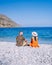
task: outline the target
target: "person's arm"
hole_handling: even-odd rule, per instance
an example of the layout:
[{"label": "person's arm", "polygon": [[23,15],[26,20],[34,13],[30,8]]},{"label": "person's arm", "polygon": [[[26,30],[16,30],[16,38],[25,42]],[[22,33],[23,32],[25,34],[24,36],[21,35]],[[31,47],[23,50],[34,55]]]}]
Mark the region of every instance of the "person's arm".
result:
[{"label": "person's arm", "polygon": [[28,41],[23,37],[23,39],[26,43]]},{"label": "person's arm", "polygon": [[23,39],[27,44],[27,41],[24,37]]},{"label": "person's arm", "polygon": [[25,40],[24,36],[23,39],[24,40]]},{"label": "person's arm", "polygon": [[18,41],[18,35],[16,38],[16,41]]},{"label": "person's arm", "polygon": [[16,38],[16,46],[19,46],[17,44],[17,40],[18,36]]}]

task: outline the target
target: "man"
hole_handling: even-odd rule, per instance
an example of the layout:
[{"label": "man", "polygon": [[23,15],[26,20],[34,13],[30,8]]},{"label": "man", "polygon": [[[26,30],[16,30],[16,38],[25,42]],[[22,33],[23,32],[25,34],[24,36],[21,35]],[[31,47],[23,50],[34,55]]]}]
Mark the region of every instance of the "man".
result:
[{"label": "man", "polygon": [[23,32],[21,32],[20,31],[19,36],[16,37],[16,46],[24,46],[28,43],[27,42],[23,36]]}]

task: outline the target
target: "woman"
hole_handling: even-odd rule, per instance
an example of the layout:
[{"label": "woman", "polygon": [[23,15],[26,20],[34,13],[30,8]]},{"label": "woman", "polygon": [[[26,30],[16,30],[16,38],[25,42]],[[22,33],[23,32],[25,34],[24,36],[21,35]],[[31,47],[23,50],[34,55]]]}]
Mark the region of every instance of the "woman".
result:
[{"label": "woman", "polygon": [[38,40],[38,34],[36,32],[32,32],[32,36],[30,44],[31,47],[39,47]]}]

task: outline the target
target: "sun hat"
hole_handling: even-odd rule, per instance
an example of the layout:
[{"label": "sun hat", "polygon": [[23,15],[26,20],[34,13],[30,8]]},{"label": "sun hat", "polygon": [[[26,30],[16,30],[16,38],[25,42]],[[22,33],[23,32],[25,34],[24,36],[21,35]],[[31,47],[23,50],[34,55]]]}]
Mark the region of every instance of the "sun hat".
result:
[{"label": "sun hat", "polygon": [[32,36],[38,36],[37,32],[32,32]]}]

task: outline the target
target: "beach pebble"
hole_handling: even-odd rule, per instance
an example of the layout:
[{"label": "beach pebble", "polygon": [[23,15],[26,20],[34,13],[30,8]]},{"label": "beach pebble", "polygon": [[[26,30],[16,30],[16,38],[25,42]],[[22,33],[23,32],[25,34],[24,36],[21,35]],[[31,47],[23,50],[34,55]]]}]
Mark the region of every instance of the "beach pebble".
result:
[{"label": "beach pebble", "polygon": [[0,65],[52,65],[52,45],[44,44],[40,44],[40,47],[39,48],[35,48],[29,47],[28,46],[22,47],[23,46],[19,47],[15,46],[15,43],[8,42],[4,43],[6,42],[0,42]]}]

